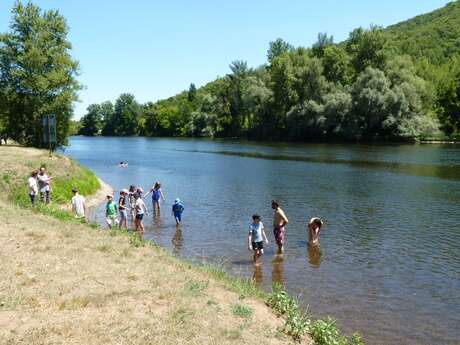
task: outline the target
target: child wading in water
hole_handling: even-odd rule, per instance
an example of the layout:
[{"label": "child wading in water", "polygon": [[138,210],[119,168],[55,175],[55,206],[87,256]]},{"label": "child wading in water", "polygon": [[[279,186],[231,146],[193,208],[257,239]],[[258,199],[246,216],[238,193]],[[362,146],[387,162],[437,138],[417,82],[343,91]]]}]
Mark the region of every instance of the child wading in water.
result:
[{"label": "child wading in water", "polygon": [[172,207],[172,213],[175,218],[176,223],[176,227],[179,227],[181,223],[182,215],[183,210],[184,212],[184,207],[179,198],[177,198],[174,203]]},{"label": "child wading in water", "polygon": [[154,186],[150,189],[150,191],[143,197],[146,198],[148,194],[152,193],[152,204],[153,212],[154,216],[160,215],[160,199],[164,199],[162,200],[165,201],[165,198],[161,188],[161,183],[159,182],[155,182]]},{"label": "child wading in water", "polygon": [[147,209],[139,193],[136,192],[134,195],[135,200],[135,204],[134,205],[136,213],[135,224],[135,228],[139,235],[142,236],[144,232],[144,228],[143,219],[145,213],[147,213]]},{"label": "child wading in water", "polygon": [[320,218],[315,217],[311,218],[307,225],[308,237],[308,242],[309,246],[319,246],[319,237],[322,225],[323,225],[323,221]]},{"label": "child wading in water", "polygon": [[263,254],[263,242],[265,239],[265,243],[268,244],[268,240],[266,235],[264,229],[263,223],[261,221],[261,217],[256,214],[252,216],[253,222],[249,225],[248,244],[248,248],[250,251],[254,251],[254,262],[256,262],[259,257]]}]

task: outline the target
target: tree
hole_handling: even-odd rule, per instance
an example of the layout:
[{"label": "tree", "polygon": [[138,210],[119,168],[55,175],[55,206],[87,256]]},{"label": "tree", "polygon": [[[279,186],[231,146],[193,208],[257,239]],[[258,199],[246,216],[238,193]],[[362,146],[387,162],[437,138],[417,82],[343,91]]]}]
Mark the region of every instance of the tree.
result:
[{"label": "tree", "polygon": [[193,103],[195,101],[196,97],[197,91],[196,87],[194,83],[191,83],[189,87],[188,94],[188,101]]},{"label": "tree", "polygon": [[333,36],[328,36],[327,33],[318,33],[318,35],[317,42],[313,44],[312,49],[313,54],[317,57],[322,58],[324,53],[324,50],[328,47],[332,45],[333,45]]},{"label": "tree", "polygon": [[286,42],[280,38],[278,38],[274,41],[269,42],[269,48],[267,52],[267,58],[270,64],[276,58],[280,56],[289,51],[293,50],[293,46]]},{"label": "tree", "polygon": [[101,105],[97,104],[91,104],[87,109],[87,114],[82,117],[81,122],[81,126],[78,134],[89,136],[93,136],[98,135],[102,128],[102,123],[103,115],[101,109]]},{"label": "tree", "polygon": [[138,134],[139,128],[139,121],[141,113],[141,109],[140,105],[136,102],[135,98],[132,94],[124,93],[119,96],[116,101],[114,107],[113,121],[114,133],[119,136],[130,136]]},{"label": "tree", "polygon": [[12,18],[9,32],[0,35],[0,85],[2,89],[0,96],[8,134],[7,135],[21,144],[40,147],[44,145],[42,138],[42,119],[44,115],[55,114],[57,122],[57,145],[61,145],[66,143],[72,111],[72,104],[77,98],[77,92],[81,87],[76,78],[78,71],[78,62],[71,57],[70,53],[71,45],[67,38],[69,30],[64,17],[60,15],[58,11],[43,11],[37,6],[29,2],[26,6],[17,0],[12,10]]},{"label": "tree", "polygon": [[351,32],[347,41],[346,42],[346,50],[351,55],[352,63],[357,73],[364,71],[368,67],[378,68],[383,71],[387,57],[387,53],[385,49],[388,45],[388,38],[381,28],[374,26],[367,30],[360,28],[356,29]]},{"label": "tree", "polygon": [[333,45],[325,48],[323,53],[322,62],[324,69],[324,75],[328,81],[336,83],[340,83],[343,85],[348,85],[351,81],[353,77],[353,71],[349,55],[347,55],[346,51],[338,46]]}]

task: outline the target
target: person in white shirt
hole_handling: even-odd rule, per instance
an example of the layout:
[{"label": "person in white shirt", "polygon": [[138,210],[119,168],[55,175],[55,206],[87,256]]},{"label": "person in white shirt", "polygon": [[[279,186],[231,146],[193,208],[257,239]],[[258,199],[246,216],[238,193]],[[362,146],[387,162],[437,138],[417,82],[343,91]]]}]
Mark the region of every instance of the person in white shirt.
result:
[{"label": "person in white shirt", "polygon": [[147,212],[147,208],[139,193],[135,192],[134,197],[135,201],[134,206],[136,214],[135,223],[135,229],[142,238],[144,232],[143,217]]},{"label": "person in white shirt", "polygon": [[46,172],[46,168],[45,167],[41,167],[39,172],[37,176],[38,185],[39,189],[41,202],[48,204],[50,203],[50,198],[51,188],[50,186],[52,178],[51,176],[50,178]]},{"label": "person in white shirt", "polygon": [[76,219],[77,218],[85,218],[86,216],[86,211],[85,198],[81,195],[79,194],[77,189],[73,188],[72,190],[73,196],[71,200],[72,205],[72,209],[75,214]]},{"label": "person in white shirt", "polygon": [[38,194],[38,188],[37,179],[38,171],[36,170],[34,170],[28,180],[28,184],[29,194],[30,200],[32,205],[36,205],[35,204],[36,195]]}]

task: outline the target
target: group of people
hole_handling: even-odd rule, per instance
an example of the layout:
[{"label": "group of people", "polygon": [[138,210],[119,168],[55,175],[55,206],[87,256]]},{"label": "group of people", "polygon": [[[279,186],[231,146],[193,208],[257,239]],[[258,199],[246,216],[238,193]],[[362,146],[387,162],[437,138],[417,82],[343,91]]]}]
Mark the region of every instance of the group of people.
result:
[{"label": "group of people", "polygon": [[[161,183],[157,181],[145,195],[143,189],[132,185],[127,189],[121,189],[118,202],[114,202],[114,195],[108,194],[105,210],[106,223],[110,229],[115,226],[121,228],[128,229],[128,213],[135,230],[141,237],[144,232],[143,217],[149,212],[144,201],[151,193],[153,216],[160,216],[161,209],[160,202],[166,200],[161,187]],[[39,170],[34,170],[28,180],[30,202],[34,205],[38,194],[41,202],[48,204],[50,200],[52,179],[47,172],[43,165]],[[253,252],[253,257],[255,262],[263,255],[264,245],[269,243],[260,215],[254,214],[252,218],[252,222],[249,226],[248,243],[248,249]],[[276,200],[272,200],[271,206],[274,211],[273,232],[279,255],[284,252],[285,228],[288,223],[288,218]],[[314,247],[319,246],[319,236],[324,222],[318,217],[312,217],[307,225],[308,239],[309,246]],[[72,189],[73,196],[71,200],[72,209],[76,218],[85,218],[87,214],[85,199],[76,188]],[[185,207],[178,197],[172,206],[171,211],[176,223],[176,227],[180,228],[183,214]]]},{"label": "group of people", "polygon": [[[266,235],[264,226],[259,215],[255,214],[252,217],[252,222],[249,226],[248,243],[248,249],[253,252],[254,263],[259,257],[263,255],[264,247],[264,241],[267,245],[269,242]],[[282,254],[284,251],[285,231],[285,227],[288,223],[288,218],[276,200],[271,200],[271,206],[274,211],[273,228],[273,233],[278,249],[278,254]],[[321,229],[323,225],[323,221],[317,217],[312,217],[307,225],[308,239],[308,244],[313,247],[319,246],[319,237]]]},{"label": "group of people", "polygon": [[[148,210],[144,201],[150,193],[151,195],[153,212],[154,216],[160,216],[161,208],[160,204],[161,200],[165,201],[166,199],[162,191],[160,182],[155,182],[151,189],[143,196],[144,192],[142,188],[132,185],[127,189],[122,189],[117,204],[114,200],[113,195],[107,195],[106,212],[106,222],[109,228],[117,225],[121,228],[128,229],[128,210],[131,217],[131,220],[135,230],[138,234],[142,236],[144,232],[143,218],[146,213],[148,216]],[[182,214],[185,208],[183,204],[179,198],[176,198],[171,209],[173,215],[176,223],[176,227],[180,227],[182,219]]]},{"label": "group of people", "polygon": [[48,175],[44,166],[43,166],[38,169],[33,170],[28,180],[28,188],[29,192],[28,194],[32,205],[35,205],[38,194],[41,202],[49,204],[51,199],[50,194],[51,196],[51,184],[52,178]]}]

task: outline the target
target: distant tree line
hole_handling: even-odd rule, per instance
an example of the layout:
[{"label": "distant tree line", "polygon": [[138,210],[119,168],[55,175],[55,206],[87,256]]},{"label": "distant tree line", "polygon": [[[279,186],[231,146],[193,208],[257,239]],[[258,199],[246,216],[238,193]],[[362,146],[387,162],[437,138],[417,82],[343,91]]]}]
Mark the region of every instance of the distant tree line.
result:
[{"label": "distant tree line", "polygon": [[460,60],[456,54],[440,62],[434,63],[425,58],[417,59],[402,53],[389,34],[377,26],[366,30],[359,28],[350,33],[349,38],[341,44],[334,44],[331,36],[319,33],[317,42],[310,48],[295,48],[280,38],[270,43],[267,55],[268,63],[255,69],[249,68],[246,62],[239,60],[230,63],[230,73],[198,89],[192,83],[189,89],[173,97],[153,103],[140,104],[136,102],[133,95],[123,94],[116,101],[114,105],[109,102],[89,106],[87,114],[82,118],[80,134],[208,137],[231,137],[276,140],[410,140],[423,137],[438,137],[444,133],[450,135],[458,132],[460,128]]}]

